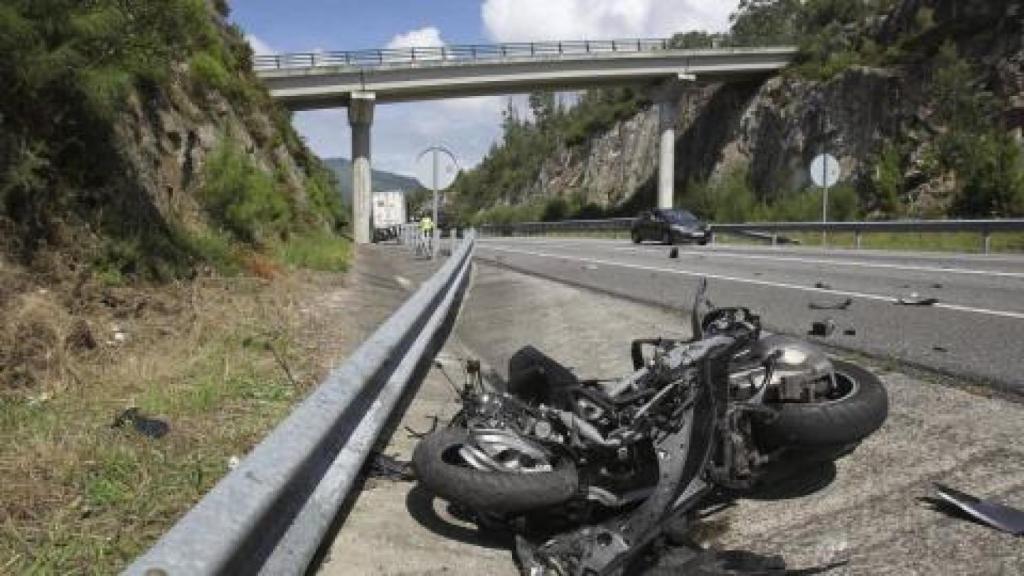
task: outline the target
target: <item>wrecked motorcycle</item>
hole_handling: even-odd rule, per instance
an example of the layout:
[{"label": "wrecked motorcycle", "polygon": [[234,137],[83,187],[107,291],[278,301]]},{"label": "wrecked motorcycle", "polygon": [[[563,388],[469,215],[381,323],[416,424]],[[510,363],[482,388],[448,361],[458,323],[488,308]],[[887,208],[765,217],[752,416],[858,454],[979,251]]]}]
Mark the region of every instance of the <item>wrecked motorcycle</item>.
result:
[{"label": "wrecked motorcycle", "polygon": [[714,490],[748,490],[771,479],[771,471],[794,461],[831,461],[849,452],[884,423],[888,410],[887,394],[876,376],[855,364],[831,359],[807,342],[787,336],[764,334],[758,317],[745,308],[713,308],[706,296],[706,282],[701,282],[693,308],[691,340],[649,339],[632,342],[633,373],[613,381],[580,380],[568,369],[530,346],[511,357],[506,389],[487,388],[479,377],[462,391],[463,409],[448,428],[430,433],[416,446],[413,461],[418,480],[431,492],[472,513],[481,524],[497,523],[534,539],[517,538],[517,556],[524,574],[620,574],[670,524],[686,523],[701,502]]}]

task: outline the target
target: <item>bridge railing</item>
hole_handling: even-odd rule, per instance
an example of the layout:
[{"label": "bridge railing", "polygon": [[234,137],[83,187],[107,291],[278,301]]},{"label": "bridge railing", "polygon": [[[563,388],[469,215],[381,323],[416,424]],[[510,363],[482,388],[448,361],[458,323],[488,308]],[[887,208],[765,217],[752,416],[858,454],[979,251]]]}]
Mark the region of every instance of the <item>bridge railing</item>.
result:
[{"label": "bridge railing", "polygon": [[255,70],[268,70],[327,66],[368,68],[397,64],[412,64],[422,62],[460,62],[507,59],[512,58],[537,58],[616,53],[642,53],[672,49],[672,39],[660,38],[656,39],[625,39],[461,45],[344,51],[294,53],[275,55],[258,55],[254,57]]},{"label": "bridge railing", "polygon": [[[788,232],[803,232],[852,233],[854,237],[854,247],[861,248],[862,236],[867,233],[976,233],[980,235],[982,250],[988,254],[991,250],[991,234],[998,232],[1024,232],[1024,219],[984,219],[980,220],[911,220],[832,222],[756,222],[725,224],[710,224],[712,234],[735,234],[759,239],[774,244],[788,242],[782,234]],[[482,225],[478,229],[482,236],[526,236],[568,233],[584,234],[619,233],[629,233],[634,218],[613,218],[594,220],[570,220],[555,222],[532,222]]]},{"label": "bridge railing", "polygon": [[249,454],[149,550],[124,571],[125,575],[197,576],[221,574],[256,574],[295,575],[304,574],[357,478],[365,460],[397,405],[426,368],[443,340],[462,293],[467,287],[474,248],[474,234],[469,232],[444,265],[370,337]]}]

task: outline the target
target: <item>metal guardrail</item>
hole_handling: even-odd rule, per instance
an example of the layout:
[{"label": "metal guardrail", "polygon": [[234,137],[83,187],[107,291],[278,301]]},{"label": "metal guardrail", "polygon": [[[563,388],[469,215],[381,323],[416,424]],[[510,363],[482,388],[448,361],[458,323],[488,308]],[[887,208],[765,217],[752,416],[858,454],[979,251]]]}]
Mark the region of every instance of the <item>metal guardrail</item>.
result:
[{"label": "metal guardrail", "polygon": [[379,434],[409,386],[435,351],[449,316],[468,280],[474,247],[474,235],[469,232],[444,265],[366,341],[244,459],[150,549],[123,572],[132,576],[187,576],[222,574],[303,574],[328,531]]},{"label": "metal guardrail", "polygon": [[[877,232],[908,233],[943,232],[968,232],[981,234],[983,252],[989,253],[991,249],[991,234],[995,232],[1024,232],[1024,219],[988,219],[984,220],[915,220],[836,222],[758,222],[727,224],[710,224],[712,233],[728,233],[757,237],[773,244],[785,241],[780,232],[853,232],[855,239],[855,247],[861,248],[863,234]],[[507,236],[542,235],[557,232],[573,232],[604,231],[627,232],[630,228],[634,218],[614,218],[598,220],[571,220],[556,222],[530,222],[511,224],[482,225],[478,228],[482,236]]]},{"label": "metal guardrail", "polygon": [[414,64],[424,62],[470,62],[508,59],[541,58],[611,54],[638,54],[664,51],[737,50],[769,47],[773,44],[746,45],[727,35],[714,35],[703,39],[687,38],[677,40],[672,38],[637,38],[594,40],[578,40],[429,46],[401,48],[365,49],[346,51],[322,51],[253,55],[253,68],[258,71],[327,66],[365,69],[395,64]]},{"label": "metal guardrail", "polygon": [[365,68],[378,67],[393,64],[410,64],[422,62],[467,62],[513,58],[535,58],[617,53],[643,53],[672,49],[671,38],[653,39],[627,39],[520,43],[457,45],[433,47],[416,47],[408,48],[296,53],[254,56],[253,62],[255,70],[268,70],[327,66]]}]

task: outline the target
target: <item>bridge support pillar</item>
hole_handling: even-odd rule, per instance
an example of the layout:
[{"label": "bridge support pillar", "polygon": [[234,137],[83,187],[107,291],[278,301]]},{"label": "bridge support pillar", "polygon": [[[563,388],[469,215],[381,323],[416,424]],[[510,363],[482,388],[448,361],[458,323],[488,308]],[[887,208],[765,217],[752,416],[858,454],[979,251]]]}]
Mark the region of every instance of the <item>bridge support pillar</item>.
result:
[{"label": "bridge support pillar", "polygon": [[666,81],[655,91],[653,100],[657,103],[659,118],[659,167],[657,208],[674,208],[674,186],[675,146],[676,138],[675,125],[679,110],[679,100],[682,96],[685,85],[684,81],[693,81],[695,77],[688,75],[679,75],[679,77]]},{"label": "bridge support pillar", "polygon": [[375,101],[375,95],[371,93],[356,92],[351,95],[348,109],[349,121],[352,133],[352,182],[353,186],[352,209],[352,220],[353,236],[357,244],[367,244],[371,242],[371,215],[372,211],[371,200],[372,183],[371,146],[371,130]]}]

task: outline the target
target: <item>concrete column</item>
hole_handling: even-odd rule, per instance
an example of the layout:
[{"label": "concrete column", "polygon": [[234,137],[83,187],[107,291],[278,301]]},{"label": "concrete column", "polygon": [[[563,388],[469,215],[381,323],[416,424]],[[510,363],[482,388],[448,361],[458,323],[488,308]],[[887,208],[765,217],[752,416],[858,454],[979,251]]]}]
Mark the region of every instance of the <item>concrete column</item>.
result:
[{"label": "concrete column", "polygon": [[694,81],[696,77],[686,74],[681,74],[663,83],[653,92],[653,100],[657,103],[659,116],[659,167],[657,208],[672,208],[674,204],[674,184],[675,176],[674,172],[676,135],[675,126],[679,111],[679,100],[682,96],[686,83]]},{"label": "concrete column", "polygon": [[371,240],[371,198],[372,182],[371,159],[371,130],[375,100],[374,93],[355,92],[351,96],[348,111],[352,134],[353,204],[352,228],[356,244],[368,244]]},{"label": "concrete column", "polygon": [[672,208],[674,203],[674,166],[676,133],[675,132],[675,120],[678,113],[678,103],[670,99],[663,99],[657,103],[659,116],[659,167],[657,208]]}]

